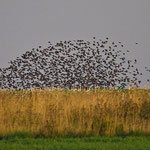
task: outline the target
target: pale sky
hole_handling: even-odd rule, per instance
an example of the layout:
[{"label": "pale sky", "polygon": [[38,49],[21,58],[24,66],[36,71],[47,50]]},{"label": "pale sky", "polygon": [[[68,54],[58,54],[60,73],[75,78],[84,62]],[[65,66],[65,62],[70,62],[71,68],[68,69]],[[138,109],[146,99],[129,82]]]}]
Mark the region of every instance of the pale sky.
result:
[{"label": "pale sky", "polygon": [[[139,67],[143,71],[145,66],[150,66],[150,21],[150,0],[0,0],[0,67],[4,67],[7,66],[8,62],[15,59],[22,54],[28,50],[30,50],[34,47],[38,47],[39,45],[46,46],[48,41],[50,41],[53,43],[58,42],[61,40],[68,40],[79,39],[90,40],[94,35],[98,38],[103,38],[108,37],[114,41],[122,41],[131,52],[131,57],[137,58]],[[150,74],[144,74],[142,81],[145,78],[150,78]],[[134,45],[137,41],[138,45]]]}]

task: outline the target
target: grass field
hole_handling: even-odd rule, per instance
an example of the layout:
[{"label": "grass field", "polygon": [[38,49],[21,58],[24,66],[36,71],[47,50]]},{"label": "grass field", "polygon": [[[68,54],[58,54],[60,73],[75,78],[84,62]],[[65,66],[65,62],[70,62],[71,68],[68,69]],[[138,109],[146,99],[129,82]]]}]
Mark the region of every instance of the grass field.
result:
[{"label": "grass field", "polygon": [[54,89],[52,90],[46,89],[48,90],[18,91],[0,91],[0,150],[77,150],[150,150],[150,90],[139,89],[123,90],[102,90],[98,89],[94,90],[58,90]]},{"label": "grass field", "polygon": [[130,136],[126,137],[95,137],[75,138],[36,138],[38,139],[32,138],[22,138],[16,137],[5,139],[0,140],[0,150],[150,150],[150,137],[140,136],[135,137],[133,136]]},{"label": "grass field", "polygon": [[144,135],[142,134],[150,135],[150,90],[142,90],[138,89],[128,90],[91,90],[87,91],[83,90],[48,90],[18,91],[0,91],[0,135],[3,136],[17,132],[28,132],[39,136],[41,135],[47,137],[55,137],[88,136],[93,136],[106,135],[110,136],[123,135]]}]

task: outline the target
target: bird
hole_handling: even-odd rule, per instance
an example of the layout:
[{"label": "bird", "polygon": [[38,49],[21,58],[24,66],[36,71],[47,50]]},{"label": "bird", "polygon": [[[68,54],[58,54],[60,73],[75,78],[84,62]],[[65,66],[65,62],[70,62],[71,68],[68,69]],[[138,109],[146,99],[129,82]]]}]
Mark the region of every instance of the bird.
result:
[{"label": "bird", "polygon": [[[11,88],[15,90],[26,89],[31,89],[36,88],[41,89],[57,87],[68,89],[76,88],[77,89],[81,88],[84,89],[99,87],[102,88],[113,88],[116,84],[118,88],[125,88],[129,84],[135,85],[136,80],[140,85],[141,83],[140,79],[139,81],[137,75],[143,75],[139,71],[134,65],[137,61],[137,59],[131,60],[127,60],[126,54],[124,50],[118,50],[117,42],[112,41],[107,37],[103,40],[98,40],[94,36],[92,41],[82,40],[72,40],[59,41],[53,45],[49,40],[49,46],[46,48],[42,48],[42,46],[38,46],[38,48],[33,48],[27,51],[15,60],[10,61],[10,66],[4,68],[0,68],[0,87],[7,89]],[[123,45],[120,46],[123,48]],[[121,44],[121,42],[118,43]],[[129,52],[129,50],[126,51]]]}]

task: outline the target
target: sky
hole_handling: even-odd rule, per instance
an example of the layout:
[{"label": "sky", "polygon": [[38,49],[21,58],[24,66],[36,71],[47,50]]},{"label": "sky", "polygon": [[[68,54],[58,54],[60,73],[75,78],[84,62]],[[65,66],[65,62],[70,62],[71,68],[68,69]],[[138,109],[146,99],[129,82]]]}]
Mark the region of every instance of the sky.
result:
[{"label": "sky", "polygon": [[[144,72],[144,66],[150,66],[150,7],[150,0],[0,0],[0,67],[6,67],[9,61],[14,59],[27,51],[33,48],[37,48],[39,45],[46,46],[48,41],[50,41],[53,43],[58,42],[61,40],[69,40],[80,39],[89,40],[93,37],[102,38],[109,37],[113,41],[120,41],[125,44],[127,49],[131,50],[130,57],[137,58],[139,67],[144,74],[142,78],[143,82],[145,78],[150,78],[150,74]],[[135,44],[137,41],[138,45]]]}]

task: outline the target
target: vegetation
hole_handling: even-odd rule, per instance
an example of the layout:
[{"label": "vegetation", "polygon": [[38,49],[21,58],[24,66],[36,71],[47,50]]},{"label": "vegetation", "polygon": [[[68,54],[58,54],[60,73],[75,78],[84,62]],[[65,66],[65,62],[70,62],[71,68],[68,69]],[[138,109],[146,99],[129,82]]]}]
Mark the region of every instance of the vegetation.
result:
[{"label": "vegetation", "polygon": [[99,89],[91,90],[58,90],[54,89],[52,90],[46,89],[48,90],[17,91],[0,91],[0,131],[1,137],[5,137],[12,134],[17,133],[30,133],[34,135],[34,137],[77,137],[94,136],[105,135],[109,136],[122,135],[150,135],[150,90],[133,89],[127,90],[103,90]]},{"label": "vegetation", "polygon": [[4,139],[0,141],[0,150],[149,150],[150,148],[150,137],[141,136],[137,137],[131,136],[133,137],[130,136],[126,137],[100,137],[72,138],[37,138],[39,139],[31,138],[20,138],[16,137],[14,138]]}]

